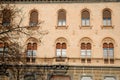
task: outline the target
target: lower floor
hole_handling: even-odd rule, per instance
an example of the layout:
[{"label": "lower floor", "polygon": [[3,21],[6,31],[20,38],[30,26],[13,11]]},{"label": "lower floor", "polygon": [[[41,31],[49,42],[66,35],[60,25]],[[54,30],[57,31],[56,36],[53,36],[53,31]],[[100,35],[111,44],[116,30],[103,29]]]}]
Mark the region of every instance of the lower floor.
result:
[{"label": "lower floor", "polygon": [[6,72],[6,74],[0,75],[0,80],[120,80],[120,67],[109,67],[101,66],[103,67],[97,66],[75,66],[59,65],[52,65],[50,66],[46,65],[42,66],[38,65],[32,66],[34,65],[30,66],[31,65],[27,66],[29,65],[25,66],[21,66],[17,67],[16,66],[8,68]]}]

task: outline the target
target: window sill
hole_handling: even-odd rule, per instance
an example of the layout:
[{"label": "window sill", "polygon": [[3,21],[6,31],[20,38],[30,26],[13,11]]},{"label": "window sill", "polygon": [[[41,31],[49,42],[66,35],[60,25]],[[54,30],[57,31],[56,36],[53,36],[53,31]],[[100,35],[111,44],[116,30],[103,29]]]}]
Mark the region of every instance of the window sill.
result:
[{"label": "window sill", "polygon": [[82,29],[92,29],[92,26],[79,26],[81,30]]},{"label": "window sill", "polygon": [[54,28],[59,29],[67,29],[69,27],[67,26],[57,26]]},{"label": "window sill", "polygon": [[103,29],[113,29],[115,27],[111,25],[109,26],[104,26],[104,25],[100,27]]},{"label": "window sill", "polygon": [[55,57],[57,63],[58,62],[66,62],[64,61],[68,58],[66,57]]},{"label": "window sill", "polygon": [[35,30],[39,29],[40,26],[27,26],[27,29],[30,30]]}]

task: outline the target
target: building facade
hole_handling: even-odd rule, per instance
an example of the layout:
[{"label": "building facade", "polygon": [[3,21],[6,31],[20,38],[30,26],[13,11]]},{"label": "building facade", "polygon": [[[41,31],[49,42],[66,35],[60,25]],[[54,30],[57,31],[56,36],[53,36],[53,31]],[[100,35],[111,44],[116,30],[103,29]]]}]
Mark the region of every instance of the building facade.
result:
[{"label": "building facade", "polygon": [[[9,75],[7,76],[1,76],[1,80],[5,79],[6,80],[120,80],[120,40],[119,42],[120,36],[120,2],[117,0],[79,0],[74,1],[70,0],[60,0],[62,1],[54,0],[18,0],[9,1],[5,1],[5,4],[9,3],[10,5],[14,5],[18,8],[22,10],[22,17],[24,17],[22,22],[21,23],[22,26],[27,27],[35,34],[30,36],[23,36],[20,38],[18,40],[23,48],[22,50],[23,54],[26,58],[26,65],[24,65],[20,64],[19,79],[16,78],[16,76],[13,76],[14,74],[13,70],[8,69]],[[3,26],[9,25],[11,22],[8,17],[7,20],[3,17],[1,18]],[[37,31],[42,31],[40,30],[47,31],[48,31],[48,34],[44,36],[43,37],[41,35],[36,35]],[[20,20],[16,17],[15,22],[18,23],[16,22]],[[39,41],[38,37],[42,37],[42,39]],[[38,21],[43,22],[39,25],[36,25],[40,22]],[[24,66],[25,71],[22,71],[22,70]]]}]

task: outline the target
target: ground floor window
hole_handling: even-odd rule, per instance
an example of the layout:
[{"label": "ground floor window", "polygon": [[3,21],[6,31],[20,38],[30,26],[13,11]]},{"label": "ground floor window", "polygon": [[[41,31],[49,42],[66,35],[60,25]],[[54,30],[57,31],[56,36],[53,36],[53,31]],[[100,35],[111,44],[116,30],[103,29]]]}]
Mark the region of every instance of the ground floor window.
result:
[{"label": "ground floor window", "polygon": [[92,77],[90,76],[84,76],[80,79],[83,80],[92,80]]},{"label": "ground floor window", "polygon": [[105,75],[104,80],[116,80],[116,78],[112,76],[106,76]]},{"label": "ground floor window", "polygon": [[53,75],[55,76],[51,76],[50,80],[70,80],[70,77],[69,76],[65,76]]}]

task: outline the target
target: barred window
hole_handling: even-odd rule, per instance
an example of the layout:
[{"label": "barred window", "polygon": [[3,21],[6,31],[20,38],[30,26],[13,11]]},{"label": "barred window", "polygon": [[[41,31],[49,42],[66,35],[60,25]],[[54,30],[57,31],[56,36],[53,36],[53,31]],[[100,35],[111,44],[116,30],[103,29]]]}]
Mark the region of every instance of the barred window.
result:
[{"label": "barred window", "polygon": [[36,10],[32,10],[34,11],[31,11],[30,16],[30,20],[29,25],[32,26],[37,26],[38,22],[38,12]]}]

